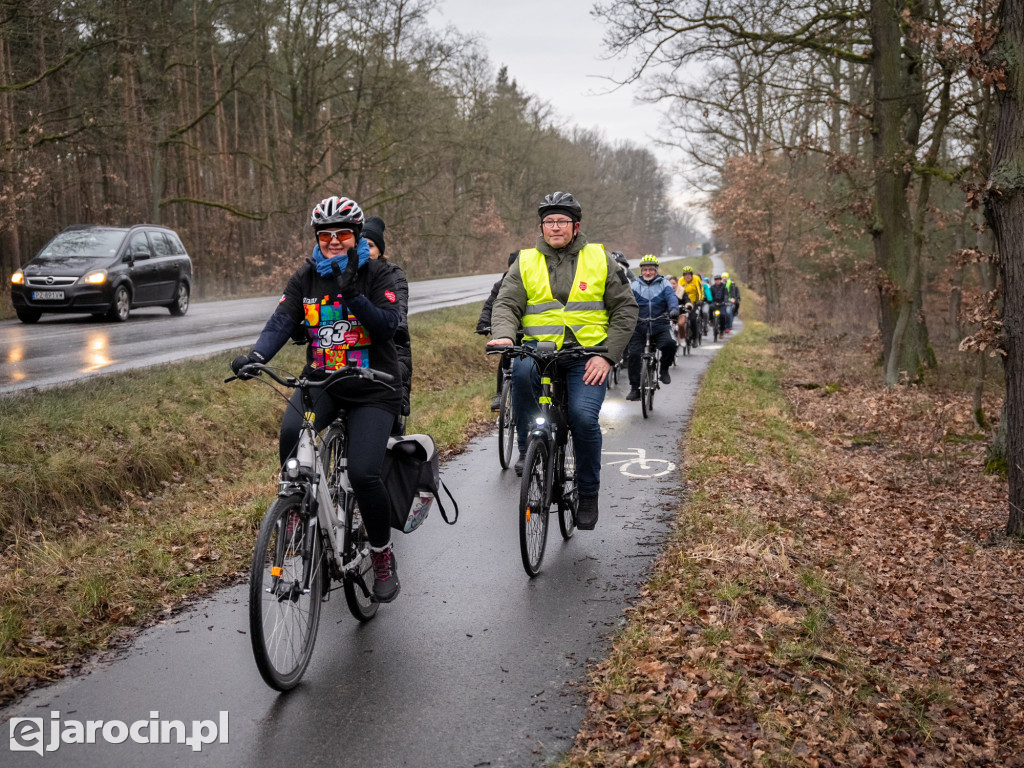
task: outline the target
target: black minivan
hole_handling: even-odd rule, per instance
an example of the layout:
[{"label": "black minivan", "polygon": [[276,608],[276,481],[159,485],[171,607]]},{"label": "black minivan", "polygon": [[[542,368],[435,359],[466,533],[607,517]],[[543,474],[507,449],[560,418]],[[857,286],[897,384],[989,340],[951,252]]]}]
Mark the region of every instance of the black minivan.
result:
[{"label": "black minivan", "polygon": [[23,323],[36,323],[43,313],[86,313],[120,322],[127,320],[131,308],[150,306],[165,306],[173,316],[184,315],[188,308],[192,285],[192,263],[178,235],[172,229],[151,225],[119,227],[72,225],[58,234],[29,262],[11,276],[12,302],[18,317]]}]

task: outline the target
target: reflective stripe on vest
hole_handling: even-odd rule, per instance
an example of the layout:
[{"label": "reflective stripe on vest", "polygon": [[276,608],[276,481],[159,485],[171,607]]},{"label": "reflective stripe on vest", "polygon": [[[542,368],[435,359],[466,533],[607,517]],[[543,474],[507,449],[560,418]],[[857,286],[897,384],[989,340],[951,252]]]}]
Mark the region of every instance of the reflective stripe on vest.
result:
[{"label": "reflective stripe on vest", "polygon": [[563,346],[566,326],[570,329],[579,343],[584,346],[599,346],[607,339],[608,315],[603,299],[608,270],[606,253],[600,244],[587,244],[579,253],[572,287],[565,305],[555,299],[552,293],[546,258],[538,249],[520,250],[519,258],[520,270],[528,301],[523,320],[524,340],[553,341],[559,349]]}]

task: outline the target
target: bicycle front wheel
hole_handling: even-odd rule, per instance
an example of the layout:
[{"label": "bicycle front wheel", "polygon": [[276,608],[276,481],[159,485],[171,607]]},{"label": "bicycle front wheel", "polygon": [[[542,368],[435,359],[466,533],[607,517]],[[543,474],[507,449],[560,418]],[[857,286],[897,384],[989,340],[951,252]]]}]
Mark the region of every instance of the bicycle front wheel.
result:
[{"label": "bicycle front wheel", "polygon": [[498,424],[499,459],[502,469],[507,469],[511,464],[511,458],[513,446],[515,439],[515,424],[512,400],[512,384],[510,378],[506,378],[502,387]]},{"label": "bicycle front wheel", "polygon": [[576,527],[576,515],[578,507],[578,489],[576,481],[576,460],[573,437],[570,432],[566,445],[559,451],[562,467],[561,488],[559,504],[559,527],[563,539],[568,540],[573,537]]},{"label": "bicycle front wheel", "polygon": [[250,577],[250,637],[257,667],[265,682],[275,690],[286,691],[298,684],[311,658],[319,623],[325,566],[320,531],[303,506],[301,493],[275,500],[265,516],[258,536]]},{"label": "bicycle front wheel", "polygon": [[519,511],[519,526],[521,555],[524,568],[530,577],[536,576],[539,572],[546,544],[548,525],[548,446],[543,440],[536,439],[531,441],[527,450],[522,478]]},{"label": "bicycle front wheel", "polygon": [[370,557],[369,542],[354,496],[350,493],[346,499],[343,516],[345,525],[343,545],[345,573],[343,587],[347,605],[353,616],[359,621],[364,623],[370,621],[375,615],[379,606],[372,596],[374,574]]},{"label": "bicycle front wheel", "polygon": [[640,391],[640,398],[643,418],[648,418],[648,390],[654,386],[650,380],[649,366],[645,360],[641,368]]}]

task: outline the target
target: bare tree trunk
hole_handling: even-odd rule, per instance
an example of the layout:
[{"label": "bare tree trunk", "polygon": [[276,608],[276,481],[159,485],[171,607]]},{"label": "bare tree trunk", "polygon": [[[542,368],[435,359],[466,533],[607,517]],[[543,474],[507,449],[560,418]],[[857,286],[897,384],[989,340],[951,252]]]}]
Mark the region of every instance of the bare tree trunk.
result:
[{"label": "bare tree trunk", "polygon": [[1000,31],[991,55],[992,63],[1006,62],[1006,88],[996,93],[999,105],[994,136],[987,214],[999,247],[1001,275],[1004,289],[1003,323],[1005,344],[1006,407],[1006,451],[1009,479],[1009,511],[1006,531],[1009,535],[1024,536],[1024,180],[1019,169],[1024,168],[1024,32],[1024,4],[1016,0],[1003,0],[1000,7]]},{"label": "bare tree trunk", "polygon": [[903,3],[892,0],[874,0],[871,5],[871,21],[873,92],[873,155],[875,166],[874,205],[872,231],[877,265],[883,278],[879,286],[879,294],[886,383],[897,384],[903,371],[916,379],[922,363],[922,353],[927,345],[927,334],[920,311],[921,269],[910,240],[911,224],[906,194],[910,179],[908,148],[916,146],[921,114],[909,95],[915,90],[910,87],[900,17]]}]

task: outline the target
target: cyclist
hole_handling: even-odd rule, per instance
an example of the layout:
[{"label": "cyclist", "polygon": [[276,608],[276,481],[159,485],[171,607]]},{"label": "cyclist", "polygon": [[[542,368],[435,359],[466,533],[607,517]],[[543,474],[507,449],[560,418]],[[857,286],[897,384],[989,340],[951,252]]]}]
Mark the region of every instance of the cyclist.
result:
[{"label": "cyclist", "polygon": [[[664,384],[669,384],[671,380],[668,369],[674,360],[677,344],[670,331],[670,323],[679,317],[679,304],[675,294],[667,280],[658,273],[659,259],[649,253],[640,260],[640,277],[631,285],[638,305],[638,321],[629,344],[629,374],[630,390],[625,399],[638,402],[641,395],[639,389],[643,351],[649,326],[653,345],[662,351],[660,379]],[[665,315],[670,319],[657,320],[650,325],[646,320]]]},{"label": "cyclist", "polygon": [[[276,309],[249,353],[235,358],[230,367],[237,375],[246,364],[268,362],[300,327],[307,329],[307,362],[302,374],[308,377],[349,365],[372,368],[400,379],[401,369],[394,339],[403,317],[398,304],[398,278],[387,262],[370,258],[369,242],[361,237],[365,217],[359,205],[349,198],[333,196],[320,201],[310,214],[316,242],[310,258],[291,276]],[[371,544],[375,599],[381,602],[393,601],[400,589],[391,541],[388,496],[380,472],[390,432],[402,409],[402,392],[380,383],[354,379],[330,391],[314,390],[315,429],[326,429],[343,407],[347,411],[350,440],[348,472]],[[296,390],[282,420],[279,448],[282,465],[295,451],[303,415],[300,391]]]},{"label": "cyclist", "polygon": [[[606,353],[576,360],[565,369],[569,408],[569,421],[575,444],[579,498],[577,525],[581,530],[592,530],[597,523],[602,439],[598,417],[606,392],[608,373],[614,361],[619,359],[636,323],[637,307],[626,276],[601,245],[591,244],[580,230],[582,208],[573,195],[562,191],[547,195],[538,207],[540,235],[534,248],[522,250],[507,275],[493,307],[491,347],[511,345],[521,323],[526,345],[549,340],[560,348],[572,345],[608,347]],[[522,474],[528,430],[539,401],[540,385],[536,364],[531,358],[516,359],[513,370],[513,393],[519,451],[516,473]]]},{"label": "cyclist", "polygon": [[[677,290],[677,295],[681,302],[692,304],[697,311],[703,311],[703,304],[705,300],[704,283],[700,280],[695,278],[692,267],[684,266],[682,273],[682,280],[679,285],[682,295]],[[687,315],[687,323],[686,332],[691,341],[696,340],[698,329],[696,311],[689,311]]]},{"label": "cyclist", "polygon": [[728,292],[720,274],[713,275],[713,283],[711,287],[711,307],[720,308],[723,314],[723,319],[720,326],[722,331],[727,327],[728,317],[728,307],[730,304]]},{"label": "cyclist", "polygon": [[614,259],[626,276],[629,281],[631,281],[636,277],[630,268],[627,257],[622,252],[616,251],[612,251],[611,254]]},{"label": "cyclist", "polygon": [[731,305],[728,320],[728,325],[727,332],[731,332],[734,318],[739,315],[740,297],[738,284],[731,280],[728,272],[723,272],[722,277],[727,289]]},{"label": "cyclist", "polygon": [[411,410],[411,388],[412,366],[411,340],[408,324],[408,282],[404,271],[397,265],[387,259],[385,255],[386,246],[384,238],[385,222],[379,217],[368,217],[363,225],[362,237],[368,242],[371,259],[379,259],[387,264],[395,276],[397,282],[396,297],[402,319],[395,333],[394,339],[401,369],[403,390],[403,398],[401,414],[396,420],[392,431],[393,435],[404,435],[406,422]]},{"label": "cyclist", "polygon": [[[480,314],[475,332],[481,335],[486,335],[490,333],[491,325],[492,308],[506,274],[507,270],[493,285],[489,296],[485,301]],[[491,411],[495,412],[500,410],[501,393],[504,381],[504,369],[512,363],[505,356],[501,356],[501,361],[497,369],[496,393],[492,399],[490,406]],[[509,268],[518,256],[518,250],[509,254],[508,266]],[[521,334],[518,334],[517,341],[521,338]]]}]

